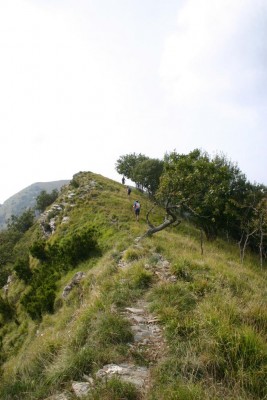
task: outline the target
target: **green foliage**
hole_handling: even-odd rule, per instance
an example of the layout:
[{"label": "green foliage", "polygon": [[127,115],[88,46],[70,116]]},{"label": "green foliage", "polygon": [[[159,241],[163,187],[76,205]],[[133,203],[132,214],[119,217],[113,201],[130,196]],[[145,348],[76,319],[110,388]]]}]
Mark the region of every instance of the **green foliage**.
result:
[{"label": "green foliage", "polygon": [[14,249],[17,243],[22,236],[22,233],[12,230],[4,230],[0,232],[0,289],[7,283],[7,277],[11,274],[12,270],[12,264],[15,260],[15,256]]},{"label": "green foliage", "polygon": [[14,315],[14,310],[12,306],[8,303],[8,301],[3,299],[1,295],[0,297],[0,314],[2,318],[2,322],[4,322],[8,321],[12,319]]},{"label": "green foliage", "polygon": [[150,195],[154,195],[159,187],[160,180],[163,170],[163,161],[156,159],[149,159],[142,161],[137,164],[134,169],[134,179],[132,179],[147,190]]},{"label": "green foliage", "polygon": [[32,272],[30,268],[29,257],[24,257],[26,258],[21,258],[17,259],[14,265],[14,269],[18,277],[26,283],[26,284],[29,283],[32,277]]},{"label": "green foliage", "polygon": [[59,190],[55,189],[50,193],[48,193],[44,190],[42,190],[40,194],[37,196],[36,201],[36,209],[42,212],[57,199],[58,195],[58,191]]},{"label": "green foliage", "polygon": [[70,186],[71,186],[76,189],[77,188],[78,188],[80,184],[79,184],[78,180],[74,177],[73,178],[70,182]]},{"label": "green foliage", "polygon": [[127,155],[122,156],[117,160],[116,167],[117,172],[125,176],[129,179],[136,183],[139,188],[142,188],[147,190],[149,194],[154,195],[159,185],[160,177],[163,171],[163,161],[156,159],[151,159],[145,155],[132,153]]},{"label": "green foliage", "polygon": [[54,301],[56,297],[56,283],[63,273],[75,267],[80,262],[85,260],[99,250],[96,236],[97,236],[95,229],[87,227],[75,231],[70,231],[67,235],[59,238],[52,243],[41,240],[35,241],[30,248],[30,252],[32,256],[37,258],[41,263],[38,268],[31,277],[31,286],[28,292],[23,297],[21,302],[32,319],[40,319],[44,313],[54,313]]},{"label": "green foliage", "polygon": [[29,290],[22,298],[21,303],[24,307],[28,314],[34,319],[40,320],[44,313],[53,313],[54,309],[54,302],[56,295],[56,281],[58,277],[49,271],[47,271],[50,275],[45,275],[43,270],[37,275],[39,276],[32,281],[32,285]]},{"label": "green foliage", "polygon": [[136,179],[135,173],[135,169],[139,163],[149,159],[148,157],[142,154],[131,153],[133,154],[131,154],[126,155],[122,156],[118,159],[116,163],[116,167],[115,167],[118,173],[121,174],[135,182],[139,182]]},{"label": "green foliage", "polygon": [[12,230],[2,230],[4,231],[0,231],[0,269],[8,263],[12,263],[14,260],[14,255],[13,250],[17,242],[18,242],[22,235],[20,232]]},{"label": "green foliage", "polygon": [[36,240],[31,246],[29,250],[30,250],[30,254],[41,261],[46,261],[48,257],[47,258],[46,245],[46,241],[44,240]]},{"label": "green foliage", "polygon": [[[145,222],[133,223],[131,205],[122,185],[90,173],[82,173],[75,177],[79,183],[78,193],[82,194],[72,207],[65,207],[64,214],[70,216],[67,224],[58,224],[55,233],[46,241],[41,241],[39,227],[29,230],[15,246],[21,277],[27,265],[19,250],[32,248],[31,270],[33,274],[27,287],[18,279],[12,280],[3,308],[6,318],[16,311],[20,325],[16,326],[13,318],[5,321],[1,313],[0,340],[0,398],[4,400],[19,399],[44,399],[63,391],[73,397],[69,392],[73,380],[84,380],[84,374],[93,374],[107,364],[128,362],[150,367],[150,385],[145,395],[147,399],[214,400],[263,400],[266,396],[266,331],[267,327],[266,272],[257,267],[257,259],[252,255],[240,266],[237,248],[221,240],[204,243],[204,254],[200,255],[198,230],[189,223],[183,225],[186,229],[165,230],[150,238],[146,238],[133,245],[133,239],[142,236]],[[141,307],[141,303],[157,319],[164,339],[150,353],[149,346],[132,346],[133,335],[129,320],[124,318],[123,307]],[[85,398],[92,400],[141,399],[143,394],[131,385],[114,379],[106,381],[96,380],[94,386]],[[70,281],[72,267],[85,272],[85,277],[66,299],[61,298],[62,288]],[[160,221],[165,212],[157,206],[153,219]],[[3,267],[13,268],[14,260],[6,250],[5,259],[10,260]],[[103,258],[92,257],[100,244]],[[264,215],[264,206],[257,215],[254,209],[247,217]],[[140,200],[150,208],[149,200],[140,193]],[[249,229],[259,222],[259,218],[249,225]],[[240,218],[239,206],[230,210],[236,210]],[[90,245],[92,237],[95,241],[95,247]],[[57,300],[59,305],[56,311],[54,305]],[[91,231],[88,226],[98,227]],[[157,354],[157,360],[150,361]],[[34,320],[27,316],[25,309]]]},{"label": "green foliage", "polygon": [[12,215],[10,219],[7,222],[8,230],[11,230],[16,231],[23,234],[24,233],[33,225],[35,217],[34,212],[32,209],[27,209],[22,215],[18,216]]},{"label": "green foliage", "polygon": [[97,234],[95,229],[91,227],[87,228],[79,229],[75,231],[71,231],[66,235],[52,243],[47,242],[44,240],[35,241],[30,248],[30,252],[32,256],[37,258],[43,262],[47,261],[55,265],[63,265],[65,270],[75,266],[78,263],[87,259],[93,252],[98,251]]},{"label": "green foliage", "polygon": [[12,272],[10,268],[6,266],[0,268],[0,288],[2,288],[7,282],[8,277],[11,273]]},{"label": "green foliage", "polygon": [[86,260],[94,251],[98,250],[97,238],[97,234],[94,228],[88,227],[90,228],[86,228],[72,232],[65,236],[58,242],[48,247],[49,258],[53,260],[55,257],[58,263],[64,263],[73,266],[77,265],[81,261]]},{"label": "green foliage", "polygon": [[222,156],[216,156],[212,158],[206,153],[196,149],[187,155],[183,155],[173,152],[165,157],[164,172],[162,176],[159,190],[157,194],[158,199],[163,203],[167,202],[172,205],[178,205],[185,214],[190,215],[192,221],[205,232],[207,239],[213,239],[219,234],[225,233],[234,238],[240,237],[244,218],[251,220],[251,211],[255,204],[255,200],[260,201],[264,195],[264,188],[252,185],[246,181],[246,177],[242,174],[238,167]]}]

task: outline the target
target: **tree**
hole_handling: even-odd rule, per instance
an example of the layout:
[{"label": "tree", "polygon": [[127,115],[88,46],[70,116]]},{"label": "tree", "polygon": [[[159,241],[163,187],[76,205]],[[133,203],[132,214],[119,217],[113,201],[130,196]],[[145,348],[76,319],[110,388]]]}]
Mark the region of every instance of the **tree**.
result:
[{"label": "tree", "polygon": [[136,166],[143,161],[150,159],[145,155],[141,154],[132,153],[127,155],[122,156],[117,160],[115,168],[118,173],[123,175],[134,182],[138,183],[137,179],[136,181],[135,170]]},{"label": "tree", "polygon": [[153,196],[156,192],[159,186],[160,178],[162,174],[163,170],[163,166],[164,164],[162,160],[154,159],[147,159],[140,162],[135,166],[134,171],[134,179],[141,184],[143,188],[147,190],[149,194]]},{"label": "tree", "polygon": [[58,191],[59,190],[55,189],[49,194],[44,190],[43,189],[37,198],[36,199],[36,210],[42,212],[57,199],[58,195]]},{"label": "tree", "polygon": [[259,203],[257,207],[257,218],[256,222],[258,229],[259,246],[260,262],[261,268],[263,265],[263,258],[267,256],[267,197],[264,197]]},{"label": "tree", "polygon": [[202,230],[204,231],[208,240],[214,239],[219,233],[224,232],[228,229],[232,222],[230,217],[237,201],[240,201],[241,193],[239,187],[243,187],[246,182],[246,178],[240,171],[237,166],[233,164],[224,157],[217,155],[212,159],[208,154],[197,149],[186,155],[173,152],[165,156],[164,170],[157,196],[163,205],[166,203],[178,206],[181,211],[188,214],[193,222]]},{"label": "tree", "polygon": [[[267,199],[266,194],[262,197],[263,193],[266,193],[261,184],[259,187],[253,186],[254,190],[250,192],[247,201],[243,207],[244,212],[243,218],[240,225],[240,239],[238,243],[240,250],[240,255],[241,263],[243,263],[246,249],[249,247],[254,251],[259,251],[260,258],[260,262],[261,268],[263,265],[263,258],[266,258],[267,242]],[[261,190],[258,189],[261,187]]]},{"label": "tree", "polygon": [[12,215],[10,219],[8,219],[7,224],[8,230],[18,231],[19,232],[23,234],[24,233],[33,225],[35,217],[34,212],[32,209],[27,209],[22,215],[18,216]]}]

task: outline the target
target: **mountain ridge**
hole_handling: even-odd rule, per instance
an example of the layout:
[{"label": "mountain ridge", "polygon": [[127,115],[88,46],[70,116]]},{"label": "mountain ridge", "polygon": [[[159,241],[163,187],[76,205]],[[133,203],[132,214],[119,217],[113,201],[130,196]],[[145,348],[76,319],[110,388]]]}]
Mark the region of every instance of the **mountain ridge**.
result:
[{"label": "mountain ridge", "polygon": [[49,193],[55,189],[60,190],[62,186],[68,184],[71,180],[56,180],[58,181],[40,182],[36,182],[26,187],[5,200],[3,204],[0,204],[0,230],[6,228],[6,221],[13,215],[20,216],[26,209],[35,207],[36,198],[40,193],[43,189],[44,190]]},{"label": "mountain ridge", "polygon": [[[22,263],[10,266],[11,274],[6,292],[2,294],[0,329],[0,398],[4,400],[64,400],[77,399],[82,395],[85,400],[152,400],[159,399],[208,400],[262,400],[266,397],[267,357],[266,269],[260,269],[258,259],[252,254],[247,255],[244,264],[240,263],[237,246],[219,239],[203,243],[204,251],[201,255],[199,231],[187,222],[144,238],[147,229],[146,214],[150,212],[150,220],[156,225],[164,220],[165,210],[158,206],[151,211],[152,201],[134,187],[131,195],[127,196],[127,188],[119,183],[90,172],[75,174],[70,184],[63,188],[57,199],[15,245],[14,252]],[[142,205],[139,222],[134,219],[133,203],[137,197]],[[20,258],[27,254],[27,263]],[[47,234],[44,239],[44,226]]]}]

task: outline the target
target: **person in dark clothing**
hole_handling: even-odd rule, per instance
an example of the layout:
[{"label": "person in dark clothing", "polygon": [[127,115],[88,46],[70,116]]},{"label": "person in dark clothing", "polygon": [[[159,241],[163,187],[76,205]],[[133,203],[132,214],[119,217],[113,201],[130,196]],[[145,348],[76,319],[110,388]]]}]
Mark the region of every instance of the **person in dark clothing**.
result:
[{"label": "person in dark clothing", "polygon": [[124,186],[125,182],[125,177],[123,175],[122,179],[122,183]]},{"label": "person in dark clothing", "polygon": [[127,188],[127,193],[129,197],[131,193],[131,189],[128,185]]}]

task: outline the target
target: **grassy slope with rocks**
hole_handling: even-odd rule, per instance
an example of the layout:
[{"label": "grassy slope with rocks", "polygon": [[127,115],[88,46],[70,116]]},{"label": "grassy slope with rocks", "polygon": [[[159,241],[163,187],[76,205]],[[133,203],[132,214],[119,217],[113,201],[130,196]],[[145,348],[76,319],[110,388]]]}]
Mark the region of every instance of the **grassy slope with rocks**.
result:
[{"label": "grassy slope with rocks", "polygon": [[[98,252],[68,268],[57,276],[53,314],[44,314],[42,320],[32,321],[18,299],[30,289],[19,278],[14,278],[9,287],[8,301],[16,310],[17,323],[9,320],[0,327],[1,347],[1,371],[0,398],[4,400],[19,399],[77,399],[72,382],[94,381],[93,386],[84,398],[105,400],[128,399],[234,400],[266,399],[267,395],[267,309],[266,270],[260,270],[257,258],[248,254],[244,265],[240,265],[237,247],[219,240],[204,244],[204,254],[201,255],[198,231],[186,224],[162,231],[151,237],[136,241],[146,230],[145,213],[150,207],[150,201],[134,189],[129,200],[125,186],[90,172],[74,175],[72,186],[66,187],[58,200],[58,215],[53,211],[56,228],[55,232],[47,241],[52,244],[67,236],[92,228],[97,232]],[[154,346],[150,347],[150,338],[140,346],[135,344],[133,324],[125,312],[126,308],[140,307],[145,304],[149,318],[155,319],[163,343],[151,340]],[[115,377],[107,380],[95,379],[96,373],[108,364],[120,365],[124,363],[149,368],[149,381],[143,389]],[[16,249],[17,254],[26,253],[34,241],[42,236],[41,227],[37,224],[26,233]],[[62,293],[78,271],[86,275],[63,300]],[[133,214],[132,205],[137,195],[142,205],[140,223],[136,222]],[[164,210],[155,209],[152,216],[153,222],[160,223],[164,217]],[[30,267],[36,273],[41,263],[31,256]]]}]

